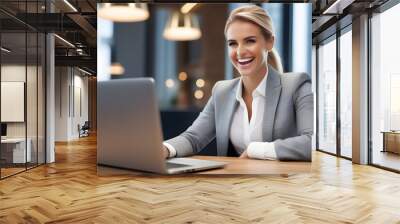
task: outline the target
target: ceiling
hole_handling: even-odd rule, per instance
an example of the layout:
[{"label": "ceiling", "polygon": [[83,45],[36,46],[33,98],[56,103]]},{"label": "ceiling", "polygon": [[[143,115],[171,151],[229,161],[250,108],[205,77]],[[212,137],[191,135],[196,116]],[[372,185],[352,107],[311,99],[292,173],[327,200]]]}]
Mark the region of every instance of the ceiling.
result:
[{"label": "ceiling", "polygon": [[68,0],[72,7],[62,0],[0,0],[0,24],[2,32],[2,45],[12,50],[4,59],[12,61],[24,60],[25,56],[29,59],[35,57],[37,51],[44,48],[44,44],[37,41],[39,33],[49,32],[54,33],[63,39],[74,45],[74,47],[59,38],[55,38],[55,43],[56,65],[78,66],[95,74],[97,65],[96,60],[97,56],[96,49],[97,23],[96,0]]},{"label": "ceiling", "polygon": [[334,34],[339,30],[351,24],[352,22],[352,18],[358,16],[363,13],[374,12],[382,6],[392,0],[338,0],[322,1],[318,0],[313,2],[313,9],[312,30],[313,44],[316,44]]},{"label": "ceiling", "polygon": [[[97,53],[96,41],[97,33],[97,2],[127,2],[118,0],[111,1],[105,0],[68,0],[72,7],[67,4],[64,0],[0,0],[0,25],[2,32],[2,44],[13,50],[12,56],[18,59],[18,56],[28,54],[28,58],[43,47],[43,43],[37,43],[35,35],[28,34],[25,39],[25,32],[53,32],[74,45],[74,49],[59,38],[55,38],[56,65],[62,65],[79,66],[96,73],[97,61],[96,63]],[[313,4],[312,30],[313,42],[316,43],[322,39],[336,32],[337,27],[349,25],[352,17],[368,10],[374,10],[390,0],[336,0],[337,3],[334,8],[335,0],[314,0],[312,1],[283,1],[286,2],[308,2]],[[156,3],[162,3],[175,2],[177,1],[159,0],[149,0],[141,2]],[[258,3],[266,2],[259,0],[250,0],[247,2]],[[208,0],[198,2],[214,2]],[[271,0],[267,2],[283,2]],[[171,7],[176,7],[176,4],[171,4]],[[219,4],[225,1],[218,1]],[[164,4],[166,8],[169,4]]]}]

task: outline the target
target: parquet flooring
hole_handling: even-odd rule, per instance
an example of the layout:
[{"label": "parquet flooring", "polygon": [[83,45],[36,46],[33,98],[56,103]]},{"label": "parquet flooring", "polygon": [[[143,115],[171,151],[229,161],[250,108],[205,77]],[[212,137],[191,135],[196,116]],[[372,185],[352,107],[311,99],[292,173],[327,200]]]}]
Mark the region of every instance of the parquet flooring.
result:
[{"label": "parquet flooring", "polygon": [[25,168],[1,168],[1,173],[2,177],[6,177],[14,174],[20,172],[25,171]]},{"label": "parquet flooring", "polygon": [[0,181],[0,223],[374,223],[400,223],[400,175],[369,166],[354,165],[349,161],[318,152],[313,153],[313,167],[311,173],[291,175],[287,177],[277,176],[205,176],[191,175],[183,177],[141,176],[112,176],[106,177],[96,176],[96,140],[93,136],[79,141],[56,145],[56,163],[39,167],[21,174]]}]

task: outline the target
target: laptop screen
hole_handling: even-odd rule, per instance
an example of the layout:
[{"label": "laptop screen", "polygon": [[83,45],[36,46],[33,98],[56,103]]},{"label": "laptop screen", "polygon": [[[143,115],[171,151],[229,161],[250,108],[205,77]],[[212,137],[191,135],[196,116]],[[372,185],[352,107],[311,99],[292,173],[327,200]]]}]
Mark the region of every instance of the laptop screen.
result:
[{"label": "laptop screen", "polygon": [[7,124],[5,123],[1,123],[1,136],[7,136]]}]

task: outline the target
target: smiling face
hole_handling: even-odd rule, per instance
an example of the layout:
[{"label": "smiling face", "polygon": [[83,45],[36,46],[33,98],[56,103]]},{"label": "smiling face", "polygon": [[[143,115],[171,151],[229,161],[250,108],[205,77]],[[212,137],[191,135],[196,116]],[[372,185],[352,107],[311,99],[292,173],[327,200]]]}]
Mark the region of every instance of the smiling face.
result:
[{"label": "smiling face", "polygon": [[232,64],[238,71],[242,76],[261,76],[266,73],[267,65],[267,60],[268,52],[272,49],[274,42],[273,35],[267,40],[263,34],[259,26],[247,21],[236,20],[230,24],[227,30],[226,35],[230,58]]}]

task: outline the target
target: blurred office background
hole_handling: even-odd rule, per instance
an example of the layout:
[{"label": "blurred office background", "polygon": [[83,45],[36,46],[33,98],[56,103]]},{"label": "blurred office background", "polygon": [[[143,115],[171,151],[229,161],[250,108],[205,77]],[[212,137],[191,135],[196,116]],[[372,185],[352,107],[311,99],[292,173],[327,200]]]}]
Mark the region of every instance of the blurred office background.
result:
[{"label": "blurred office background", "polygon": [[[215,4],[148,4],[143,8],[149,14],[140,21],[130,22],[110,22],[114,20],[123,19],[120,12],[118,18],[108,18],[107,15],[102,16],[102,10],[107,9],[108,5],[104,3],[98,5],[99,14],[98,19],[98,80],[140,77],[154,77],[156,84],[157,94],[159,101],[164,138],[168,139],[181,133],[192,123],[209,99],[213,85],[219,80],[230,79],[238,76],[230,62],[224,34],[224,28],[226,20],[231,10],[245,4],[241,3]],[[272,18],[276,32],[276,42],[275,47],[281,57],[285,72],[306,72],[311,75],[311,24],[312,8],[311,3],[292,4],[272,3],[257,4],[264,8]],[[179,17],[183,20],[191,21],[192,29],[186,33],[172,32],[171,21]],[[202,153],[210,155],[215,154],[215,143],[213,142]],[[166,31],[171,31],[168,35]]]},{"label": "blurred office background", "polygon": [[95,132],[96,116],[96,59],[96,0],[81,1],[19,0],[0,0],[0,89],[1,133],[0,156],[0,179],[5,178],[55,160],[54,146],[55,142],[76,140],[83,136],[80,133],[84,124],[90,123],[91,131]]}]

